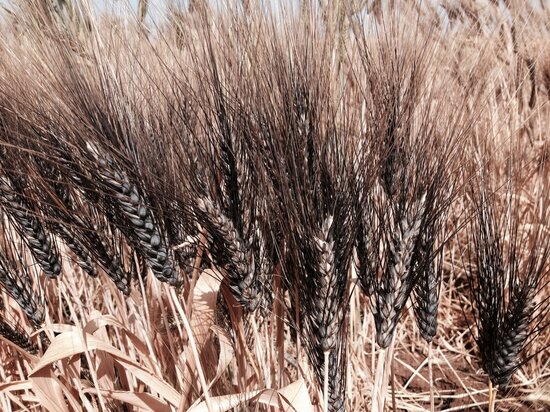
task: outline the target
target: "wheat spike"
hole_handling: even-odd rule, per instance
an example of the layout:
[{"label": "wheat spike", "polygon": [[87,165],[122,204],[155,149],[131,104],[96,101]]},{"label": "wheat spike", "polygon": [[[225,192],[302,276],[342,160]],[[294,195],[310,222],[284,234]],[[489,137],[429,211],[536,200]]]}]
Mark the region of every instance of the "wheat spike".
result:
[{"label": "wheat spike", "polygon": [[20,275],[3,253],[0,253],[0,282],[6,291],[19,305],[35,326],[40,326],[44,320],[45,313],[43,301],[35,294],[29,275],[24,270]]},{"label": "wheat spike", "polygon": [[382,279],[376,286],[376,294],[374,298],[373,311],[377,334],[377,342],[380,347],[387,348],[392,341],[394,332],[404,307],[414,286],[414,277],[411,269],[411,261],[416,242],[421,228],[422,219],[417,216],[410,218],[403,217],[394,227],[387,240],[388,250],[388,263]]},{"label": "wheat spike", "polygon": [[424,234],[421,238],[416,252],[418,256],[413,268],[415,272],[416,281],[414,287],[415,303],[414,307],[415,315],[421,336],[428,342],[432,341],[436,334],[438,325],[437,318],[439,303],[439,295],[441,284],[441,273],[436,268],[433,259],[433,235]]},{"label": "wheat spike", "polygon": [[129,230],[132,235],[129,239],[133,241],[138,249],[144,253],[154,275],[160,280],[174,286],[180,285],[182,280],[178,270],[174,266],[171,260],[170,254],[152,213],[144,199],[140,194],[136,185],[132,184],[123,172],[111,161],[100,159],[99,176],[107,186],[116,192],[114,200],[129,224]]},{"label": "wheat spike", "polygon": [[38,350],[37,346],[30,340],[30,336],[25,332],[18,327],[14,325],[9,322],[0,314],[0,335],[13,343],[24,350],[32,354],[36,354]]},{"label": "wheat spike", "polygon": [[53,223],[52,226],[54,230],[65,243],[70,250],[77,256],[76,262],[90,277],[97,277],[97,271],[90,254],[86,248],[78,239],[73,231],[72,231],[62,224]]},{"label": "wheat spike", "polygon": [[[550,260],[550,242],[538,225],[520,235],[520,229],[525,229],[518,219],[517,204],[509,188],[504,206],[498,204],[495,196],[489,192],[489,186],[484,175],[475,190],[473,198],[476,217],[470,224],[472,239],[468,252],[470,267],[468,271],[470,293],[474,306],[474,311],[477,333],[474,337],[479,349],[482,367],[489,377],[492,384],[505,387],[522,362],[521,357],[531,337],[537,334],[537,325],[547,316],[549,296],[540,296],[540,302],[536,303],[536,295],[544,287],[549,272],[547,264]],[[548,210],[544,209],[541,216],[546,216]],[[545,209],[548,203],[540,202]]]},{"label": "wheat spike", "polygon": [[200,198],[196,201],[198,221],[207,231],[207,242],[216,264],[226,267],[229,283],[236,297],[247,310],[253,311],[261,304],[261,292],[256,281],[256,269],[254,257],[241,238],[231,221],[207,198]]},{"label": "wheat spike", "polygon": [[12,184],[7,176],[3,176],[0,181],[0,197],[5,211],[12,220],[15,226],[28,246],[31,253],[46,275],[51,278],[57,277],[61,271],[61,260],[55,247],[39,219],[32,213],[31,209],[24,198],[19,194],[15,192]]}]

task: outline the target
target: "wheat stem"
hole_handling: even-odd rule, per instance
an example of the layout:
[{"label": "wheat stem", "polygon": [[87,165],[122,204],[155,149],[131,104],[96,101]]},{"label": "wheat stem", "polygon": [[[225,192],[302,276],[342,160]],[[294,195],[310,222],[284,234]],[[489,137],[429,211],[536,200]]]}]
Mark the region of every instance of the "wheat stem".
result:
[{"label": "wheat stem", "polygon": [[277,355],[279,370],[279,382],[280,388],[284,386],[284,335],[284,329],[283,318],[284,314],[283,310],[284,292],[282,288],[282,278],[281,267],[278,266],[274,281],[275,295],[275,302],[274,309],[276,328],[276,335],[275,339],[277,350]]},{"label": "wheat stem", "polygon": [[488,392],[489,397],[488,404],[488,412],[495,412],[495,408],[496,394],[497,389],[494,387],[491,379],[489,379]]},{"label": "wheat stem", "polygon": [[392,410],[393,412],[397,412],[396,402],[395,391],[395,383],[394,362],[394,354],[392,350],[391,363],[390,367],[391,375],[391,388],[392,406]]},{"label": "wheat stem", "polygon": [[324,351],[324,401],[323,399],[324,405],[324,412],[328,412],[329,396],[329,358],[330,352],[328,351]]},{"label": "wheat stem", "polygon": [[188,337],[189,342],[194,360],[197,366],[197,370],[199,377],[199,381],[201,385],[204,395],[208,411],[214,411],[211,398],[209,393],[209,389],[206,380],[200,359],[200,355],[198,351],[196,343],[192,329],[187,317],[181,305],[178,297],[175,290],[171,287],[170,291],[173,301],[175,302],[176,308],[182,320],[184,328]]},{"label": "wheat stem", "polygon": [[372,412],[383,412],[384,408],[383,407],[384,402],[379,400],[381,396],[380,389],[383,385],[384,365],[384,359],[386,355],[386,349],[382,348],[379,351],[378,358],[373,386],[372,393],[372,404],[371,408]]},{"label": "wheat stem", "polygon": [[434,397],[433,376],[433,367],[432,363],[433,359],[432,360],[433,352],[433,343],[431,340],[428,345],[428,372],[429,376],[430,394],[430,410],[431,412],[435,412],[435,401]]},{"label": "wheat stem", "polygon": [[395,331],[389,346],[386,348],[381,348],[379,354],[377,363],[375,379],[374,381],[372,395],[372,412],[384,412],[385,408],[385,400],[390,376],[391,362],[393,358],[393,354],[395,338]]}]

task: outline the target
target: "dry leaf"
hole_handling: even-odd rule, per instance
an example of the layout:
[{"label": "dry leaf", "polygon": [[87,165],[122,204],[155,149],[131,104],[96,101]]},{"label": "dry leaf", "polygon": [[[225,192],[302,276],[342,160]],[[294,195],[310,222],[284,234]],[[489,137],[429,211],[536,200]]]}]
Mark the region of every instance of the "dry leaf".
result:
[{"label": "dry leaf", "polygon": [[202,402],[195,406],[190,408],[187,412],[222,412],[227,411],[240,405],[254,398],[264,391],[258,390],[256,391],[246,392],[244,393],[227,395],[215,397],[211,398],[211,402],[214,409],[209,411],[205,401]]},{"label": "dry leaf", "polygon": [[101,390],[99,391],[93,387],[85,390],[86,393],[95,393],[100,392],[103,397],[110,399],[121,401],[134,406],[144,411],[161,412],[168,412],[172,411],[171,407],[166,403],[154,396],[146,393],[139,393],[124,391]]},{"label": "dry leaf", "polygon": [[81,353],[85,351],[100,350],[109,353],[117,363],[121,365],[129,372],[167,400],[170,403],[175,406],[179,405],[180,401],[180,395],[174,388],[145,369],[135,361],[131,359],[119,350],[111,345],[91,335],[86,335],[86,343],[82,342],[80,334],[73,332],[60,334],[54,339],[46,352],[35,367],[30,376],[37,376],[41,370],[48,367],[56,361]]},{"label": "dry leaf", "polygon": [[[259,403],[278,408],[284,411],[309,412],[313,412],[314,410],[307,387],[302,378],[279,390],[267,389],[215,397],[210,400],[215,410],[210,412],[224,412],[241,405],[257,397]],[[206,403],[204,401],[191,408],[188,412],[209,412]]]}]

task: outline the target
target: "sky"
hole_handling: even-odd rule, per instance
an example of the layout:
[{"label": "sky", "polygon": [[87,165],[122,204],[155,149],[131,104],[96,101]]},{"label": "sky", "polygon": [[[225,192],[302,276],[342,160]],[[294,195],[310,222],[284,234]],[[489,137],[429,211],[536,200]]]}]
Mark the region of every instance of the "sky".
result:
[{"label": "sky", "polygon": [[[118,14],[130,11],[137,14],[138,5],[140,0],[88,0],[95,10],[101,13],[114,13]],[[181,8],[186,8],[189,0],[148,0],[148,21],[158,20],[165,16],[170,5]],[[533,8],[535,12],[541,9],[541,3],[550,8],[550,0],[525,0],[525,5]],[[278,5],[284,4],[288,5],[291,4],[296,5],[299,0],[260,0],[263,4]],[[0,0],[0,6],[2,6],[17,2],[19,0]],[[494,0],[474,0],[478,6],[483,6],[483,4],[492,2]],[[441,2],[441,0],[417,0],[430,4],[436,4]],[[211,3],[222,3],[226,1],[237,1],[235,0],[207,0]],[[458,0],[450,0],[451,5]],[[503,0],[498,0],[502,7]],[[61,2],[64,0],[55,0]],[[339,1],[337,0],[328,0],[331,1]]]},{"label": "sky", "polygon": [[[137,12],[139,0],[96,0],[92,2],[97,9],[106,11],[113,10],[123,10],[129,8],[135,12]],[[156,17],[164,15],[170,3],[175,4],[175,5],[185,3],[180,0],[149,0],[148,13],[152,16]]]},{"label": "sky", "polygon": [[[124,10],[129,8],[135,12],[137,11],[139,0],[89,0],[90,4],[97,10],[102,11]],[[169,4],[181,5],[186,6],[188,0],[149,0],[149,12],[154,16],[159,16],[164,14],[167,9]],[[13,4],[17,1],[11,0],[0,0],[0,6],[4,6]]]}]

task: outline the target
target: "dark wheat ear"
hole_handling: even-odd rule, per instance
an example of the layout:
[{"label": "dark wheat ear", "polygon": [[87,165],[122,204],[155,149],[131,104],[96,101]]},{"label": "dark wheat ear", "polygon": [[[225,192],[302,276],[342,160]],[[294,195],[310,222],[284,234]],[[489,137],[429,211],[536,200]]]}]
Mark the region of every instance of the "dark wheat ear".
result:
[{"label": "dark wheat ear", "polygon": [[[19,305],[35,327],[39,327],[43,323],[45,314],[45,303],[41,296],[39,296],[33,287],[33,283],[30,275],[23,265],[16,265],[16,262],[21,262],[22,258],[15,249],[12,238],[11,240],[5,233],[4,240],[0,254],[0,284],[9,296],[11,296]],[[10,231],[9,228],[2,227],[2,229]]]},{"label": "dark wheat ear", "polygon": [[46,231],[43,224],[30,206],[27,200],[16,188],[13,182],[8,176],[5,175],[0,178],[0,201],[5,212],[13,223],[18,232],[27,245],[32,255],[47,276],[51,278],[57,277],[61,271],[61,260],[53,240]]},{"label": "dark wheat ear", "polygon": [[419,240],[417,251],[418,255],[413,268],[416,280],[413,291],[415,299],[414,306],[414,311],[420,333],[424,340],[431,343],[437,332],[438,322],[437,318],[438,312],[441,283],[441,262],[434,258],[434,249],[435,237],[433,231],[427,231]]},{"label": "dark wheat ear", "polygon": [[131,275],[125,270],[121,254],[115,244],[122,242],[121,236],[109,223],[102,221],[101,215],[97,215],[94,223],[78,221],[80,243],[81,241],[94,257],[110,279],[114,282],[118,289],[126,295],[130,294],[130,283]]},{"label": "dark wheat ear", "polygon": [[[215,265],[225,270],[227,281],[234,296],[249,314],[270,304],[270,284],[273,265],[267,244],[270,240],[262,214],[262,204],[265,198],[258,173],[254,166],[257,154],[253,147],[257,127],[254,110],[250,107],[248,87],[241,82],[244,75],[240,70],[245,70],[241,64],[229,65],[236,56],[224,48],[220,56],[214,56],[212,49],[216,47],[208,37],[208,52],[204,57],[204,84],[202,109],[205,120],[206,137],[196,134],[194,143],[200,148],[198,156],[203,167],[192,180],[192,190],[198,198],[196,202],[192,199],[194,217],[198,225],[204,228],[210,257]],[[245,39],[238,35],[228,41],[238,44]]]},{"label": "dark wheat ear", "polygon": [[414,204],[410,210],[389,219],[386,233],[385,244],[387,256],[387,261],[385,270],[380,281],[375,282],[375,294],[372,298],[374,301],[372,307],[377,334],[377,344],[386,349],[391,343],[403,309],[414,286],[415,278],[411,265],[413,255],[422,227],[425,203],[424,197]]},{"label": "dark wheat ear", "polygon": [[32,354],[36,354],[38,350],[37,346],[32,342],[29,335],[19,327],[13,324],[3,317],[0,312],[0,336],[1,336],[19,347],[24,350]]},{"label": "dark wheat ear", "polygon": [[[346,344],[342,336],[345,332],[346,303],[345,298],[349,257],[342,261],[342,255],[350,254],[349,246],[341,241],[341,231],[333,226],[333,216],[328,216],[323,223],[320,233],[314,239],[314,243],[318,251],[318,273],[313,281],[315,285],[315,292],[310,293],[313,304],[309,303],[306,321],[307,329],[312,334],[309,340],[312,352],[317,351],[319,358],[314,366],[318,367],[322,365],[328,369],[328,407],[330,411],[343,411],[345,407],[345,370]],[[322,375],[319,369],[319,380]]]},{"label": "dark wheat ear", "polygon": [[226,270],[229,285],[238,301],[248,310],[253,311],[259,306],[261,297],[260,293],[257,289],[256,276],[256,269],[252,253],[243,240],[231,220],[208,198],[199,198],[196,202],[196,218],[200,225],[206,229],[207,245],[215,263]]},{"label": "dark wheat ear", "polygon": [[146,258],[153,273],[160,281],[167,282],[171,285],[178,286],[182,283],[181,275],[173,263],[164,238],[156,220],[146,200],[141,194],[137,186],[131,182],[127,175],[118,167],[114,161],[100,158],[97,174],[105,188],[114,195],[107,196],[108,202],[114,205],[115,213],[119,210],[121,215],[114,218],[121,217],[129,224],[119,226],[122,232],[126,234],[128,239]]},{"label": "dark wheat ear", "polygon": [[98,209],[101,198],[93,195],[87,198],[85,193],[89,194],[83,173],[75,173],[67,164],[57,170],[50,166],[43,164],[40,170],[48,172],[39,181],[42,200],[42,212],[50,218],[52,228],[74,254],[80,267],[89,275],[93,277],[97,276],[97,270],[96,263],[101,267],[121,292],[127,295],[130,293],[130,274],[125,271],[122,258],[114,244],[122,242],[120,233],[116,230],[112,223],[108,222],[105,215]]},{"label": "dark wheat ear", "polygon": [[371,296],[375,292],[374,288],[379,269],[381,266],[381,253],[380,249],[382,236],[382,226],[380,220],[377,216],[376,209],[372,203],[373,195],[367,187],[363,184],[364,190],[368,190],[362,202],[362,206],[358,212],[360,216],[358,223],[358,229],[355,247],[356,254],[353,260],[354,266],[362,289],[366,296]]},{"label": "dark wheat ear", "polygon": [[257,301],[253,304],[260,309],[260,314],[262,318],[267,318],[272,311],[273,299],[273,280],[275,264],[277,257],[272,244],[271,243],[272,239],[266,238],[269,234],[269,230],[265,228],[262,229],[262,225],[256,223],[253,227],[249,242],[249,246],[252,251],[254,258],[255,271],[256,275],[251,288],[257,296]]},{"label": "dark wheat ear", "polygon": [[347,356],[347,347],[346,342],[340,341],[337,344],[334,350],[330,355],[329,360],[328,372],[329,392],[329,398],[328,402],[330,411],[337,412],[342,412],[346,411],[346,390],[347,378],[346,374],[341,372],[346,370]]},{"label": "dark wheat ear", "polygon": [[[345,330],[345,321],[348,308],[348,277],[358,220],[357,208],[358,194],[353,157],[349,155],[355,142],[354,121],[335,125],[337,113],[328,94],[324,95],[328,74],[322,69],[328,67],[324,56],[311,56],[318,64],[304,61],[298,46],[292,59],[279,61],[273,74],[282,78],[275,93],[281,95],[281,102],[267,98],[262,109],[266,113],[282,113],[281,117],[266,118],[262,130],[268,135],[273,134],[270,140],[258,144],[261,168],[269,182],[270,192],[269,214],[275,217],[273,233],[281,236],[277,241],[280,245],[283,283],[290,297],[290,319],[299,334],[318,384],[323,390],[325,409],[329,411],[341,411],[345,409],[346,389],[346,354],[347,336]],[[277,45],[270,45],[278,53]]]},{"label": "dark wheat ear", "polygon": [[[470,225],[471,241],[468,246],[469,286],[477,334],[474,338],[479,349],[482,367],[494,385],[506,387],[512,376],[523,362],[521,358],[529,343],[540,331],[540,323],[545,327],[544,320],[550,300],[550,296],[539,294],[548,282],[550,257],[550,241],[541,226],[547,222],[528,223],[520,220],[520,205],[511,193],[507,193],[506,200],[502,206],[498,202],[500,198],[489,192],[487,183],[482,178],[478,187],[473,187],[472,194],[476,216]],[[542,215],[548,215],[546,210]]]},{"label": "dark wheat ear", "polygon": [[520,290],[516,290],[510,297],[511,300],[508,305],[504,318],[501,331],[497,339],[496,346],[496,352],[494,356],[494,362],[490,362],[490,375],[494,384],[502,387],[506,386],[517,369],[521,366],[522,362],[521,356],[525,345],[530,335],[530,326],[532,323],[536,306],[535,300],[537,291],[530,286],[524,284]]},{"label": "dark wheat ear", "polygon": [[328,215],[323,224],[320,233],[314,240],[319,253],[318,258],[318,268],[319,274],[317,287],[315,291],[317,298],[314,298],[315,305],[314,309],[310,315],[313,324],[319,327],[316,336],[319,340],[318,344],[323,352],[332,350],[335,347],[337,334],[341,320],[338,315],[342,313],[339,309],[339,302],[336,296],[331,295],[337,293],[339,287],[336,283],[339,279],[334,274],[335,259],[334,250],[334,242],[331,228],[333,221],[333,217]]},{"label": "dark wheat ear", "polygon": [[78,238],[72,229],[63,224],[57,223],[52,223],[52,228],[57,235],[61,238],[69,250],[73,253],[76,258],[76,262],[85,273],[92,277],[96,277],[99,276],[91,255],[83,243]]},{"label": "dark wheat ear", "polygon": [[[71,224],[72,220],[77,220],[77,215],[82,215],[82,210],[76,211],[74,207],[73,195],[69,184],[63,180],[63,174],[40,159],[35,158],[37,170],[33,179],[36,187],[35,191],[40,195],[40,199],[39,206],[45,216],[50,219],[50,227],[55,234],[59,236],[76,259],[71,258],[78,264],[85,273],[92,277],[97,277],[97,270],[92,257],[86,245],[81,242],[77,234]],[[72,214],[74,215],[74,219],[70,215]],[[41,170],[42,176],[39,175]]]}]

